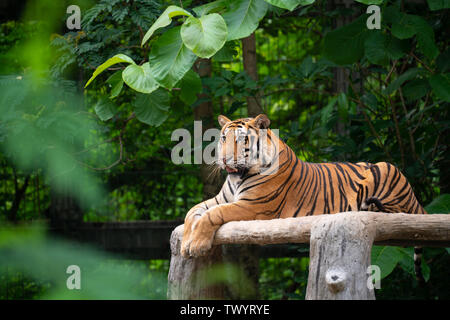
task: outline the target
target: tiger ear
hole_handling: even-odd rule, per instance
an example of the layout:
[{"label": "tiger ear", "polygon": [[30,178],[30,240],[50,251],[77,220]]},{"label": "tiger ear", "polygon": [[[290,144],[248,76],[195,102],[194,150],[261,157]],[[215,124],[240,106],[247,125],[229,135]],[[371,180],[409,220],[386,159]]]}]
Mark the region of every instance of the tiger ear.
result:
[{"label": "tiger ear", "polygon": [[270,123],[270,119],[264,114],[260,114],[254,119],[254,123],[256,126],[257,127],[261,129],[266,129],[269,127]]},{"label": "tiger ear", "polygon": [[231,122],[231,120],[227,118],[227,117],[223,115],[219,115],[218,117],[218,121],[221,127],[223,127],[226,123]]}]

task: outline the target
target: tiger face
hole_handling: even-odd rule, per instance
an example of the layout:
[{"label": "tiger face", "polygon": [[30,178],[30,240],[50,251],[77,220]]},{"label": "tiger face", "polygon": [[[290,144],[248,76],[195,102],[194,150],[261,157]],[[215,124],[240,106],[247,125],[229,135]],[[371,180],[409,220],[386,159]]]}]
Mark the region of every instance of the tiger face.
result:
[{"label": "tiger face", "polygon": [[259,115],[254,118],[246,118],[233,121],[222,115],[218,117],[218,122],[222,127],[219,141],[217,163],[221,168],[226,170],[230,174],[234,174],[255,173],[265,167],[271,162],[276,152],[276,150],[272,135],[269,129],[270,121],[266,115]]}]

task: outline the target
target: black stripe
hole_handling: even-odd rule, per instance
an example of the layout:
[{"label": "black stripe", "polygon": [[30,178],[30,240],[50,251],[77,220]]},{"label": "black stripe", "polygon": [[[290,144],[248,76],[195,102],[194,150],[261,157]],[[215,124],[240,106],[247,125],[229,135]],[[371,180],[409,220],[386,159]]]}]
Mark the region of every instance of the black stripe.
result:
[{"label": "black stripe", "polygon": [[327,171],[328,175],[328,178],[330,190],[331,202],[333,210],[333,211],[335,210],[334,197],[334,191],[332,178],[331,173],[327,166],[324,166]]}]

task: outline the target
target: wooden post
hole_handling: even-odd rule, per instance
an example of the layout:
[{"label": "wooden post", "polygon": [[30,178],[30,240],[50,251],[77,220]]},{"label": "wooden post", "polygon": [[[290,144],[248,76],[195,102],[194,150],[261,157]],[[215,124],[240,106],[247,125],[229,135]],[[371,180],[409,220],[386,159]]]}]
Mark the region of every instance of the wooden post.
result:
[{"label": "wooden post", "polygon": [[225,287],[223,284],[211,283],[212,280],[210,275],[207,271],[212,267],[221,263],[222,259],[221,246],[214,246],[208,256],[186,259],[181,256],[180,252],[183,229],[183,225],[177,227],[172,233],[170,241],[171,250],[171,254],[170,268],[168,276],[168,285],[167,296],[169,300],[204,299],[225,299]]},{"label": "wooden post", "polygon": [[370,221],[367,216],[342,215],[328,215],[314,223],[311,228],[310,249],[310,263],[306,299],[311,300],[344,300],[354,299],[371,300],[375,299],[374,291],[367,286],[368,275],[367,270],[370,264],[371,249],[376,233],[376,225]]}]

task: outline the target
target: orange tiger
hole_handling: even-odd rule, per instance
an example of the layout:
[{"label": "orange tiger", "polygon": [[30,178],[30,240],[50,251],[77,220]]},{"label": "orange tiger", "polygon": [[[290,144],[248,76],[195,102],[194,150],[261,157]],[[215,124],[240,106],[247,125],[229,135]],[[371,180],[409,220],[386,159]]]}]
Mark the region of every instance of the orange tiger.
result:
[{"label": "orange tiger", "polygon": [[[181,251],[184,257],[205,255],[211,247],[216,230],[223,224],[230,221],[283,218],[366,210],[389,212],[400,212],[416,214],[426,214],[424,208],[419,204],[407,179],[396,167],[386,162],[372,163],[360,162],[355,164],[346,162],[322,163],[307,163],[298,159],[293,151],[269,129],[270,121],[266,115],[232,121],[221,115],[217,118],[222,128],[218,148],[217,165],[228,172],[228,176],[219,194],[194,206],[186,215]],[[419,247],[415,249],[415,264],[416,274],[420,274],[420,264],[421,252]]]}]

